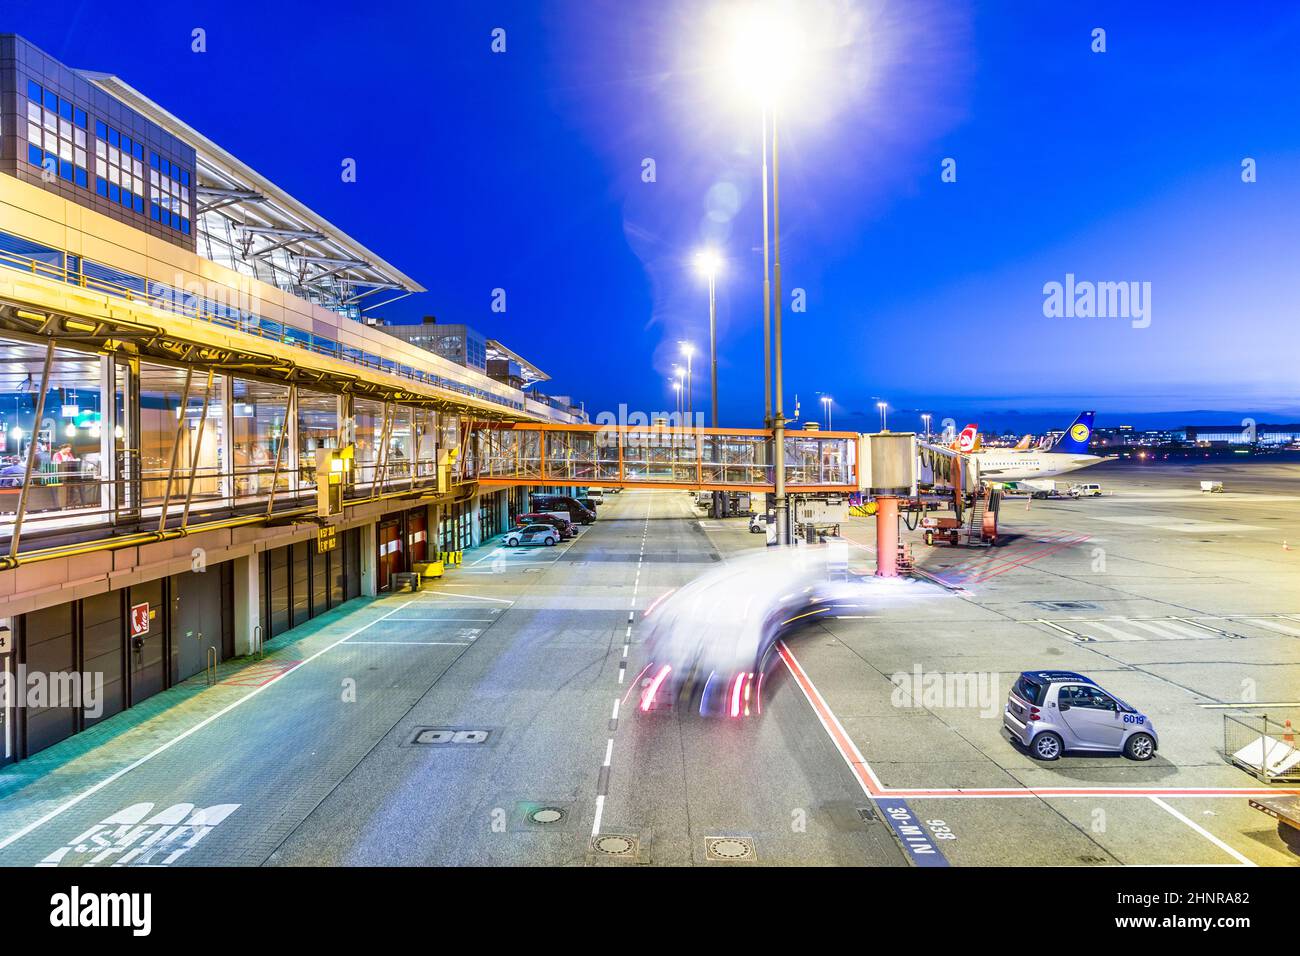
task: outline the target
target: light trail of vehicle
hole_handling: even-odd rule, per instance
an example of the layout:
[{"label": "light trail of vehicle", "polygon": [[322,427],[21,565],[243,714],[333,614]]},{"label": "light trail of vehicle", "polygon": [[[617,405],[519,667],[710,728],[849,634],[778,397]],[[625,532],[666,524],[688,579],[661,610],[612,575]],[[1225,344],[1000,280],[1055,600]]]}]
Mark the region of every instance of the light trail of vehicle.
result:
[{"label": "light trail of vehicle", "polygon": [[894,788],[884,786],[845,730],[784,640],[777,645],[779,655],[865,794],[873,800],[887,797],[949,799],[1027,798],[1045,799],[1071,797],[1157,798],[1163,797],[1238,798],[1248,796],[1300,795],[1300,789],[1249,787],[1047,787],[995,788]]}]

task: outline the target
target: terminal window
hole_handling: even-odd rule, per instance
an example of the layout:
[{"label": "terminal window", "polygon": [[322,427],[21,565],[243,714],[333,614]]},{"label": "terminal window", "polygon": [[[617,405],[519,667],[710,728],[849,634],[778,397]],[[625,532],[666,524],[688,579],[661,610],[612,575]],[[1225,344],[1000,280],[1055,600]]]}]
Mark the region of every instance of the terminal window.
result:
[{"label": "terminal window", "polygon": [[27,121],[28,162],[85,189],[88,185],[87,160],[87,114],[68,101],[43,88],[34,82],[28,81]]},{"label": "terminal window", "polygon": [[150,218],[188,235],[191,230],[190,189],[190,173],[155,152],[150,152]]},{"label": "terminal window", "polygon": [[100,121],[96,121],[96,190],[99,195],[104,196],[130,210],[143,214],[144,208],[143,146],[126,135]]}]

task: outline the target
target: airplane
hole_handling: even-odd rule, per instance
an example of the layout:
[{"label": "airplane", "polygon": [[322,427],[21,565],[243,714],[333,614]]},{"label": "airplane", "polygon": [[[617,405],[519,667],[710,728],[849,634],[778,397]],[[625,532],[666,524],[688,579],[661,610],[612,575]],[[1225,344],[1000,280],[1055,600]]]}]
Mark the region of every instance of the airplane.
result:
[{"label": "airplane", "polygon": [[1088,453],[1095,411],[1083,411],[1048,450],[1021,450],[1021,448],[975,452],[969,455],[978,463],[981,477],[998,481],[1011,481],[1054,477],[1112,459]]}]

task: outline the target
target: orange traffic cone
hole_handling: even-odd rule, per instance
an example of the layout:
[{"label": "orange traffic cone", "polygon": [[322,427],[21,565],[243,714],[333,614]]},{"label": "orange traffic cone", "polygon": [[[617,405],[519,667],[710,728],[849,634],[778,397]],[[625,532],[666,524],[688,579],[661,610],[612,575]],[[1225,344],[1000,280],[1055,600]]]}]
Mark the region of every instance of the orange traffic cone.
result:
[{"label": "orange traffic cone", "polygon": [[1292,731],[1292,724],[1290,719],[1286,719],[1284,723],[1285,730],[1282,736],[1283,741],[1289,745],[1294,745],[1294,735]]}]

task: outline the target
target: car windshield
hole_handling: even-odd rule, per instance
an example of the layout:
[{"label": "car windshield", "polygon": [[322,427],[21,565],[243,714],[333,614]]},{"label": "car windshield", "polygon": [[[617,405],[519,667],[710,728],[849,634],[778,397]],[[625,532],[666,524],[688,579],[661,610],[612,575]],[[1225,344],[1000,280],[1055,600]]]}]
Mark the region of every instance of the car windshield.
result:
[{"label": "car windshield", "polygon": [[1044,686],[1022,675],[1015,684],[1013,691],[1016,695],[1030,703],[1037,705],[1042,703],[1044,691]]}]

